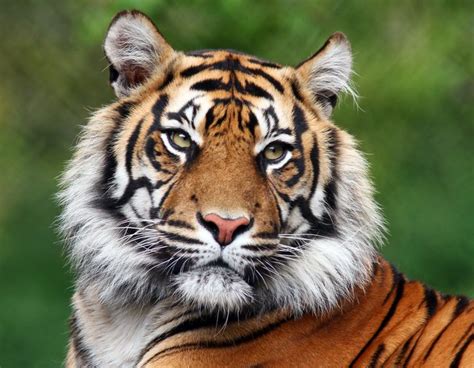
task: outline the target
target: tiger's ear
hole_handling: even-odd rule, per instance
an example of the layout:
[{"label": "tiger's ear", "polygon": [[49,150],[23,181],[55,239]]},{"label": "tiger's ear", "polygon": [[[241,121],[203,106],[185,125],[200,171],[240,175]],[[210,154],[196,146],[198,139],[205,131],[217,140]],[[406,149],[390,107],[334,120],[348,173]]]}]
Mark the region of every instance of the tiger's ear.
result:
[{"label": "tiger's ear", "polygon": [[310,90],[314,98],[315,102],[321,106],[325,114],[329,117],[337,101],[339,93],[348,93],[354,97],[357,95],[350,85],[350,78],[352,71],[352,56],[350,44],[346,37],[343,33],[334,33],[318,51],[309,58],[298,65],[296,69],[306,87]]},{"label": "tiger's ear", "polygon": [[154,70],[165,64],[172,56],[174,52],[171,46],[167,43],[154,24],[146,15],[136,10],[130,11],[123,11],[117,14],[113,19],[109,27],[104,43],[104,50],[107,58],[110,64],[109,68],[110,72],[110,82],[118,98],[124,97],[129,95],[133,89],[141,85],[150,77]]}]

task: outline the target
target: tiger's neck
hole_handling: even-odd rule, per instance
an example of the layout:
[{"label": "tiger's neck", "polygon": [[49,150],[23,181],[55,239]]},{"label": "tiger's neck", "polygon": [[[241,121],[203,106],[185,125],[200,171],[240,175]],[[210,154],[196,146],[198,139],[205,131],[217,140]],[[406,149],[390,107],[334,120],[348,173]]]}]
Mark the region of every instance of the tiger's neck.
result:
[{"label": "tiger's neck", "polygon": [[[409,283],[385,261],[381,260],[375,268],[372,280],[366,287],[355,292],[353,300],[344,302],[339,309],[321,318],[308,313],[297,319],[286,310],[277,310],[257,317],[236,321],[229,320],[225,325],[216,322],[216,317],[204,318],[196,312],[186,310],[178,304],[171,305],[168,300],[146,308],[114,310],[98,303],[93,296],[78,292],[74,297],[75,314],[72,325],[72,345],[70,356],[77,356],[91,366],[135,366],[139,360],[139,366],[147,367],[172,366],[191,366],[195,367],[226,366],[223,362],[228,362],[230,366],[247,366],[258,365],[263,358],[270,360],[279,359],[279,366],[295,366],[294,362],[309,353],[318,357],[317,366],[327,366],[341,361],[341,366],[347,366],[355,359],[363,359],[376,353],[366,342],[380,338],[393,319],[402,318],[395,315],[402,296],[406,296],[403,303],[409,303],[412,322],[402,326],[405,335],[413,334],[423,323],[429,310],[441,302],[441,298],[437,295],[426,298],[427,289],[420,283]],[[287,361],[290,356],[285,352],[289,346],[293,347],[292,361]],[[382,344],[384,351],[378,354],[387,353],[388,347]],[[302,366],[315,366],[301,361]],[[398,347],[393,341],[391,346]]]}]

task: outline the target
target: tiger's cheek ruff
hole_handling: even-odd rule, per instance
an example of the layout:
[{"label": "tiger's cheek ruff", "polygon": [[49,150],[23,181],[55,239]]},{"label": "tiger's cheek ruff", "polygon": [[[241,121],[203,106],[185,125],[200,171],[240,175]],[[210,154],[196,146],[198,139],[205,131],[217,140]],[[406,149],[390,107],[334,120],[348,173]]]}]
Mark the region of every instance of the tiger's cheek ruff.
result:
[{"label": "tiger's cheek ruff", "polygon": [[[376,257],[376,245],[382,241],[383,221],[378,207],[373,200],[373,188],[367,177],[367,163],[348,134],[334,127],[329,126],[318,133],[320,149],[316,140],[310,145],[311,139],[305,139],[306,145],[304,152],[311,152],[305,163],[305,173],[299,180],[307,182],[303,188],[295,187],[293,191],[288,191],[286,202],[290,204],[285,222],[285,228],[289,235],[282,235],[282,241],[295,249],[287,256],[276,257],[275,268],[279,272],[274,272],[269,279],[273,297],[276,305],[289,308],[298,314],[310,311],[320,314],[327,312],[345,300],[350,299],[355,288],[366,284],[369,280]],[[281,191],[285,186],[280,184]]]},{"label": "tiger's cheek ruff", "polygon": [[132,247],[122,246],[126,241],[118,228],[125,219],[115,208],[115,204],[111,202],[104,203],[102,191],[104,168],[111,173],[115,172],[117,165],[114,156],[104,151],[104,147],[110,147],[110,139],[115,139],[117,128],[127,119],[129,112],[120,114],[106,109],[96,114],[84,131],[75,155],[62,179],[63,190],[58,196],[64,207],[61,219],[61,229],[67,238],[69,256],[78,273],[77,288],[91,288],[97,291],[100,299],[105,303],[126,305],[134,300],[146,302],[162,293],[164,289],[157,283],[153,287],[143,275],[145,271],[153,266],[153,261],[143,253],[137,252]]}]

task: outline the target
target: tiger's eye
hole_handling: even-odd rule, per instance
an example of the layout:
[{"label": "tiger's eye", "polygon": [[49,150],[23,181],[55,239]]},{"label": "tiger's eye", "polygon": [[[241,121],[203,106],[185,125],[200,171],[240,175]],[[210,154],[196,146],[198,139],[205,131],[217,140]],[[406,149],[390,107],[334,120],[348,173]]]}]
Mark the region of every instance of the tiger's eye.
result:
[{"label": "tiger's eye", "polygon": [[189,136],[185,133],[183,132],[175,131],[170,133],[170,139],[178,148],[185,149],[189,148],[191,145],[191,140]]},{"label": "tiger's eye", "polygon": [[273,143],[266,147],[263,153],[265,158],[266,159],[270,161],[275,161],[281,158],[282,158],[286,151],[285,150],[282,144],[277,143]]}]

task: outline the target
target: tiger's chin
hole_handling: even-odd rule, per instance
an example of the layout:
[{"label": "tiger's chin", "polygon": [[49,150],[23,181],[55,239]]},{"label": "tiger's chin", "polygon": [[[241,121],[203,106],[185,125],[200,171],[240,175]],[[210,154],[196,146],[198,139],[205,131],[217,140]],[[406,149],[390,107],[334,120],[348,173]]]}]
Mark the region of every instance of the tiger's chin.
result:
[{"label": "tiger's chin", "polygon": [[175,287],[175,292],[182,302],[197,308],[208,311],[223,311],[229,313],[238,312],[245,306],[250,304],[253,300],[253,288],[246,282],[236,272],[229,268],[225,267],[206,267],[183,272],[175,276],[173,280]]}]

